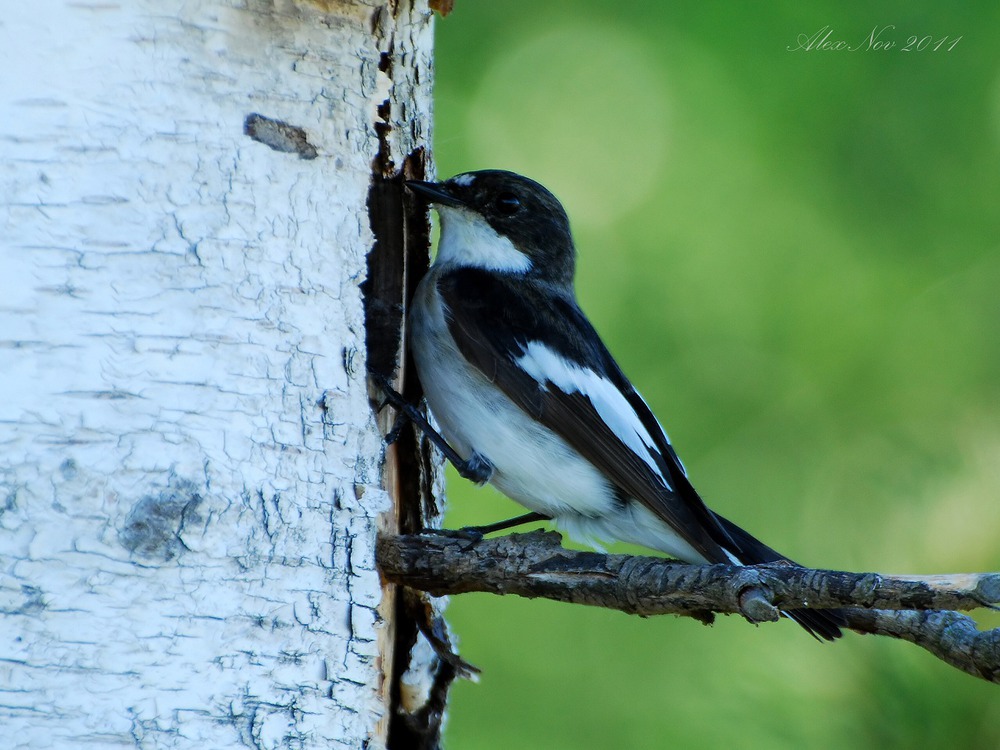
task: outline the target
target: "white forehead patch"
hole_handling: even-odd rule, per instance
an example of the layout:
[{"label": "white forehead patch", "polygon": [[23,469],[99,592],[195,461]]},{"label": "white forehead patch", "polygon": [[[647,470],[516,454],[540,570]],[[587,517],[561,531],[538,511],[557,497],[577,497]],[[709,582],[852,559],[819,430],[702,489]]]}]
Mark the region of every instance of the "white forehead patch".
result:
[{"label": "white forehead patch", "polygon": [[471,267],[503,272],[524,273],[531,269],[532,263],[529,257],[517,249],[510,239],[497,233],[482,215],[464,208],[437,204],[436,208],[441,218],[441,233],[435,265],[442,266]]},{"label": "white forehead patch", "polygon": [[469,187],[475,182],[475,175],[470,173],[464,173],[450,179],[449,182],[462,187]]}]

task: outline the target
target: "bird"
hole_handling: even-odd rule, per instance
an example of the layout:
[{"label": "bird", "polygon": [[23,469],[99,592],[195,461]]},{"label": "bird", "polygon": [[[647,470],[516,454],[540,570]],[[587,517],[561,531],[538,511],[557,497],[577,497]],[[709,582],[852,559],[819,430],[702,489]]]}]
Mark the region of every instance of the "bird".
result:
[{"label": "bird", "polygon": [[[577,302],[574,286],[576,250],[568,216],[560,201],[540,183],[507,170],[483,170],[463,173],[440,182],[407,180],[407,188],[435,208],[441,221],[437,257],[416,288],[408,316],[411,351],[426,402],[440,432],[437,441],[463,477],[490,484],[531,512],[493,529],[524,520],[547,519],[573,539],[596,546],[609,541],[631,542],[689,563],[744,565],[791,561],[721,515],[709,509],[692,484],[662,425],[622,370]],[[791,609],[783,612],[818,639],[835,640],[845,623],[841,610]],[[435,429],[422,419],[425,431]]]}]

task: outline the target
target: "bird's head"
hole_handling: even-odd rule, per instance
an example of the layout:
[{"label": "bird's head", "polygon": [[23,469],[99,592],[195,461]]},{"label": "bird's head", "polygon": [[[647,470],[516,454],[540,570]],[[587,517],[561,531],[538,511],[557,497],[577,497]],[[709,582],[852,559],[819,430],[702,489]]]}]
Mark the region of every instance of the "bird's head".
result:
[{"label": "bird's head", "polygon": [[460,174],[443,182],[407,181],[407,187],[436,206],[442,222],[437,264],[481,268],[502,273],[523,275],[558,285],[572,285],[575,263],[575,251],[567,215],[559,201],[545,187],[530,179],[508,171],[485,170]]}]

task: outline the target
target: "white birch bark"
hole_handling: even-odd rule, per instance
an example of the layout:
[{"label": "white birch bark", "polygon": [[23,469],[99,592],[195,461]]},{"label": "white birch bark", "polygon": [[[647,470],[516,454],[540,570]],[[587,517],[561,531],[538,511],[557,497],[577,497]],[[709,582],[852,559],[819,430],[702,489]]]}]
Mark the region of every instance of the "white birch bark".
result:
[{"label": "white birch bark", "polygon": [[[374,128],[382,100],[404,95],[408,131],[429,132],[431,20],[425,4],[276,0],[132,0],[122,3],[44,1],[5,3],[0,19],[0,744],[6,748],[353,748],[382,746],[385,723],[374,541],[378,517],[391,503],[380,482],[383,450],[366,392],[362,282],[371,238],[366,203],[378,141]],[[288,132],[260,120],[262,143],[243,133],[251,112],[302,128],[307,142],[288,142]],[[390,73],[378,69],[383,51],[394,57]]]}]

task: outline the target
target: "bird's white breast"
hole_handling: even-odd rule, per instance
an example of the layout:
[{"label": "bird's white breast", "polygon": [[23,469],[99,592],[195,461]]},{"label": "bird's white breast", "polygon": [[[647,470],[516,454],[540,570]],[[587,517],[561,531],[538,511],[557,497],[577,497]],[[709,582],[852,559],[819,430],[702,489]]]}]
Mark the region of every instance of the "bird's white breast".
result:
[{"label": "bird's white breast", "polygon": [[446,324],[442,300],[436,289],[437,270],[432,269],[418,287],[411,316],[412,349],[428,404],[444,436],[462,457],[467,459],[475,450],[497,469],[491,482],[502,492],[529,508],[553,516],[572,514],[593,515],[607,513],[615,503],[611,485],[598,470],[557,435],[530,417],[471,365],[458,350]]}]

